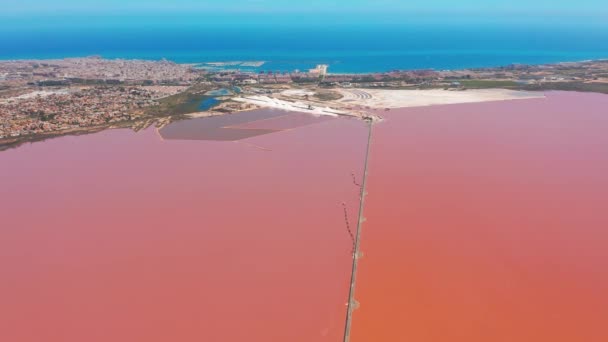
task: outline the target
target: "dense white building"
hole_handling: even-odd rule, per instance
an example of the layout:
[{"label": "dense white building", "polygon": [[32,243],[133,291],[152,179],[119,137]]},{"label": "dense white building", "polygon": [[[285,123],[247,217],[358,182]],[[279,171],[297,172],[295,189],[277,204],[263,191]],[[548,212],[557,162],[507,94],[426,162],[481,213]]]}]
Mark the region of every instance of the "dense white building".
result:
[{"label": "dense white building", "polygon": [[309,72],[309,73],[318,75],[323,76],[327,75],[327,71],[329,66],[324,64],[318,64],[314,69],[310,69]]}]

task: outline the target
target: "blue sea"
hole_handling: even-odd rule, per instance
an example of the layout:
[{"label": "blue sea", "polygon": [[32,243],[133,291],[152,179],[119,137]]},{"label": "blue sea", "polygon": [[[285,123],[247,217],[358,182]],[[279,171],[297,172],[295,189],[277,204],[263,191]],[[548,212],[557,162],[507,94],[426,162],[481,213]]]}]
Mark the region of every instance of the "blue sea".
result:
[{"label": "blue sea", "polygon": [[187,25],[175,20],[167,23],[160,20],[94,20],[88,25],[86,18],[64,23],[57,20],[42,24],[30,23],[13,19],[0,24],[0,59],[49,58],[79,57],[91,55],[100,55],[106,58],[128,58],[158,60],[164,58],[180,63],[195,63],[237,61],[266,61],[261,67],[239,67],[245,70],[289,71],[296,69],[304,70],[318,64],[329,64],[332,73],[357,73],[415,69],[454,69],[506,65],[516,63],[535,64],[608,58],[608,26],[597,26],[545,24],[541,25],[512,23],[499,25],[484,23],[421,23],[393,22],[389,24],[375,23],[354,23],[331,25],[303,25],[232,23],[216,23],[198,24],[190,18]]}]

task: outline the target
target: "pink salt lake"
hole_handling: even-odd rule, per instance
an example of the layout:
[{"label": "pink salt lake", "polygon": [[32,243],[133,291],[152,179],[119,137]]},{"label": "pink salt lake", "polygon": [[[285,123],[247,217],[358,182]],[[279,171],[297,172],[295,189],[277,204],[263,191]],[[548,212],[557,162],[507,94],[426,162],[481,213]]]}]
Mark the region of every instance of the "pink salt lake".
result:
[{"label": "pink salt lake", "polygon": [[[350,275],[352,242],[346,226],[356,227],[359,195],[355,182],[361,181],[368,131],[365,124],[356,120],[306,118],[299,114],[265,111],[222,119],[181,121],[157,131],[110,130],[90,135],[57,138],[0,152],[0,341],[342,341]],[[402,109],[380,113],[387,119],[373,128],[366,201],[356,293],[360,306],[354,313],[351,341],[608,341],[608,247],[608,95],[553,92],[540,99]]]}]

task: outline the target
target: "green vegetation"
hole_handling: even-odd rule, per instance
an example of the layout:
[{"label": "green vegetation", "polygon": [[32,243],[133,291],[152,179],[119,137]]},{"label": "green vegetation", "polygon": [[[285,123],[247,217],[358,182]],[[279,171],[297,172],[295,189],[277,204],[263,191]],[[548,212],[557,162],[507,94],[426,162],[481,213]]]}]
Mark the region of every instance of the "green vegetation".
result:
[{"label": "green vegetation", "polygon": [[590,92],[594,92],[608,94],[608,83],[594,83],[572,82],[552,82],[548,83],[544,83],[536,85],[524,85],[519,89],[526,90],[554,90],[571,91]]},{"label": "green vegetation", "polygon": [[537,84],[524,84],[513,81],[487,80],[461,80],[460,83],[463,88],[468,89],[476,89],[499,88],[519,90],[537,91],[550,90],[574,91],[587,92],[595,92],[608,94],[608,83],[601,83],[569,82],[545,82]]},{"label": "green vegetation", "polygon": [[195,103],[201,99],[202,95],[198,94],[194,94],[187,91],[185,92],[169,96],[159,100],[159,105],[151,107],[146,108],[145,113],[146,115],[157,116],[161,116],[175,114],[179,114],[190,113],[194,111]]},{"label": "green vegetation", "polygon": [[315,93],[314,97],[322,101],[330,101],[337,100],[343,97],[340,93],[334,91],[330,91],[320,90]]},{"label": "green vegetation", "polygon": [[317,83],[318,81],[318,79],[317,78],[299,77],[294,77],[293,76],[292,81],[297,84],[302,84]]},{"label": "green vegetation", "polygon": [[209,97],[202,94],[212,89],[212,87],[203,85],[194,85],[184,92],[169,96],[159,100],[159,105],[146,108],[144,114],[151,116],[163,116],[185,114],[199,111],[198,109],[200,102]]},{"label": "green vegetation", "polygon": [[466,88],[474,89],[491,88],[510,88],[519,86],[518,82],[513,81],[491,80],[470,80],[461,80],[459,81],[462,86]]}]

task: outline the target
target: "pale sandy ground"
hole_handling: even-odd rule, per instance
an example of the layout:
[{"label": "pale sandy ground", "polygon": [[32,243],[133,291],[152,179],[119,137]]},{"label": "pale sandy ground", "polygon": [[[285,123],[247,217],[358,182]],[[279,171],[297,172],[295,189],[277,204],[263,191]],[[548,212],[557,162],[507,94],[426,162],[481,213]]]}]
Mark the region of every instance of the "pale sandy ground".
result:
[{"label": "pale sandy ground", "polygon": [[385,108],[397,108],[452,104],[508,100],[538,98],[544,98],[543,92],[530,92],[501,89],[487,89],[456,91],[438,89],[426,90],[394,90],[372,89],[334,89],[340,93],[345,97],[335,101],[344,105],[368,107],[380,109]]},{"label": "pale sandy ground", "polygon": [[[325,101],[321,103],[317,101],[308,101],[301,98],[306,95],[312,95],[313,91],[306,89],[291,89],[281,92],[279,96],[286,97],[282,99],[258,95],[233,98],[232,100],[256,105],[261,107],[274,108],[290,111],[306,112],[311,114],[337,116],[342,115],[365,116],[365,114],[357,111],[361,108],[379,109],[413,107],[494,101],[539,98],[544,98],[543,92],[530,92],[501,89],[457,90],[444,90],[440,89],[426,90],[396,90],[374,89],[354,89],[331,89],[343,95],[341,99],[333,101]],[[301,97],[295,100],[294,97]]]},{"label": "pale sandy ground", "polygon": [[238,97],[231,100],[235,101],[249,103],[262,107],[273,108],[289,111],[293,111],[304,112],[312,114],[329,116],[350,115],[350,112],[334,109],[334,108],[319,106],[316,104],[311,103],[312,109],[309,109],[309,104],[302,101],[287,101],[273,98],[266,96],[255,95],[255,96]]},{"label": "pale sandy ground", "polygon": [[289,89],[281,92],[281,95],[288,96],[304,97],[305,95],[312,96],[316,93],[314,91],[306,89]]},{"label": "pale sandy ground", "polygon": [[44,90],[40,91],[35,91],[27,93],[17,96],[9,97],[11,98],[0,99],[0,104],[2,104],[20,100],[30,99],[38,97],[46,97],[51,95],[58,94],[56,95],[68,94],[70,90],[66,88],[65,89],[61,89],[49,91]]},{"label": "pale sandy ground", "polygon": [[191,113],[185,114],[186,117],[193,118],[209,117],[222,115],[214,112],[194,112],[196,113]]}]

